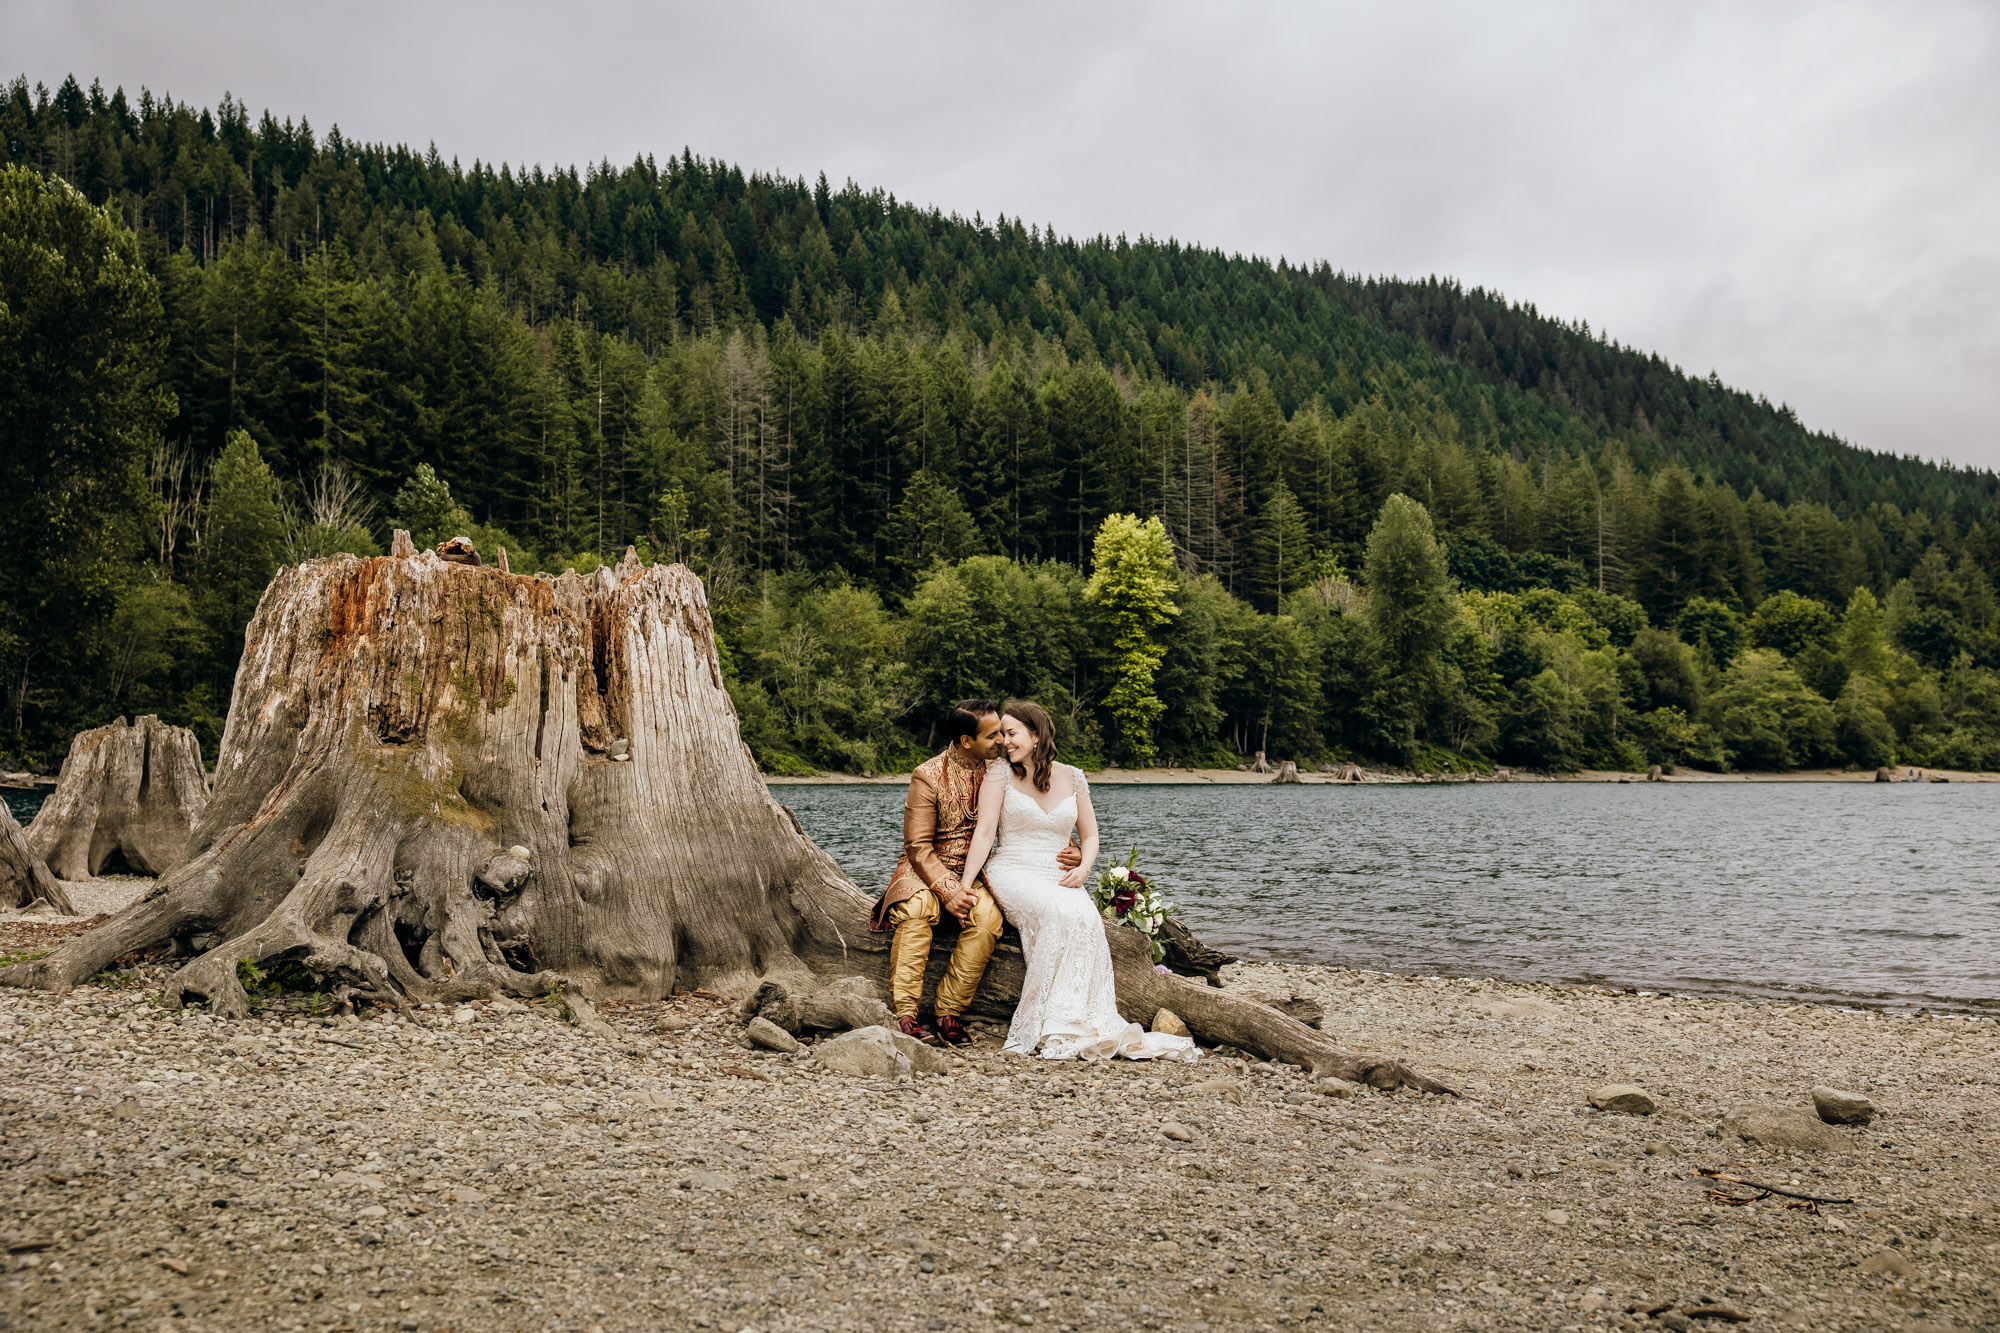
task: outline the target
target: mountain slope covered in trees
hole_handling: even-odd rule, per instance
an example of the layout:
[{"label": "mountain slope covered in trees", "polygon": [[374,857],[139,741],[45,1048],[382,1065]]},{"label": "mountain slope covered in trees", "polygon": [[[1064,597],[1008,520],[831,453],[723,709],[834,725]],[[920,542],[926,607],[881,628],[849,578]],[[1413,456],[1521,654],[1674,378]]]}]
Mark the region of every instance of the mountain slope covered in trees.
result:
[{"label": "mountain slope covered in trees", "polygon": [[[226,101],[213,111],[67,83],[53,92],[15,81],[0,108],[0,153],[20,170],[19,207],[69,217],[46,182],[73,185],[144,277],[128,364],[155,392],[151,417],[106,429],[88,466],[67,467],[61,441],[7,442],[41,504],[10,525],[1,645],[15,748],[34,755],[108,713],[151,707],[214,732],[250,604],[278,561],[383,543],[389,525],[507,545],[515,567],[587,565],[633,544],[696,564],[718,605],[747,736],[771,766],[887,766],[915,752],[939,703],[976,685],[1051,701],[1074,751],[1133,757],[1149,748],[1105,702],[1124,687],[1106,611],[1085,585],[1114,515],[1158,516],[1181,585],[1160,630],[1158,745],[1185,759],[1255,748],[1421,761],[1805,763],[1901,757],[1996,763],[1994,578],[2000,575],[2000,478],[1847,446],[1764,401],[1483,292],[1440,281],[1369,279],[1151,240],[1063,238],[1015,219],[961,219],[861,189],[756,175],[690,155],[578,170],[516,170],[347,140]],[[34,534],[85,512],[106,518],[88,556],[55,556]],[[9,432],[45,430],[59,405],[15,414]],[[63,331],[51,323],[37,356],[61,359]],[[0,280],[33,285],[27,259]]]}]

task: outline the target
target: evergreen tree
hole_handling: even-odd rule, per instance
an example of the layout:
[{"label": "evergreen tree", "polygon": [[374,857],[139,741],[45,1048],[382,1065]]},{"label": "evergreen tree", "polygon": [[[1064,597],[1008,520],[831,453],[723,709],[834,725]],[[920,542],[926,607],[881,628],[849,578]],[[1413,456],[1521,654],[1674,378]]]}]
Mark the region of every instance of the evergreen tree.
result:
[{"label": "evergreen tree", "polygon": [[409,531],[418,549],[432,547],[455,536],[464,535],[471,525],[470,516],[454,501],[450,485],[438,476],[428,463],[419,465],[410,478],[396,493],[393,504],[397,525]]},{"label": "evergreen tree", "polygon": [[226,701],[242,649],[242,632],[286,550],[288,529],[279,482],[247,431],[232,431],[212,470],[192,564],[192,580],[198,591],[197,604],[213,645],[209,668],[214,700]]},{"label": "evergreen tree", "polygon": [[112,215],[93,207],[71,186],[23,167],[0,168],[0,360],[8,382],[0,397],[0,482],[8,499],[0,508],[0,669],[4,669],[8,728],[20,743],[31,701],[51,708],[50,722],[59,732],[81,722],[54,684],[82,664],[69,660],[85,634],[117,605],[126,550],[137,543],[132,524],[143,494],[143,466],[174,403],[161,387],[162,319],[157,285],[142,265],[136,240]]},{"label": "evergreen tree", "polygon": [[911,478],[884,530],[887,563],[910,579],[937,563],[952,563],[972,554],[978,544],[978,533],[971,516],[955,489],[948,487],[928,469],[919,469]]},{"label": "evergreen tree", "polygon": [[1445,555],[1424,505],[1399,493],[1386,500],[1368,540],[1365,569],[1368,620],[1396,674],[1376,708],[1393,745],[1406,755],[1412,753],[1446,686],[1444,649],[1460,607],[1453,598]]},{"label": "evergreen tree", "polygon": [[1254,523],[1251,545],[1251,598],[1263,611],[1276,612],[1286,597],[1308,581],[1316,563],[1305,513],[1286,483],[1280,478]]},{"label": "evergreen tree", "polygon": [[1425,506],[1400,493],[1387,499],[1368,540],[1365,570],[1369,618],[1393,660],[1404,665],[1415,680],[1434,676],[1457,606],[1452,597],[1446,559]]}]

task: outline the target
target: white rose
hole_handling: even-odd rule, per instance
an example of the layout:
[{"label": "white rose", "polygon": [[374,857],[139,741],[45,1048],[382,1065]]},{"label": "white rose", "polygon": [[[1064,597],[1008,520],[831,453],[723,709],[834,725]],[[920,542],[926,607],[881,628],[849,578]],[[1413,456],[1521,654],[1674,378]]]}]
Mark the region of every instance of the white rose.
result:
[{"label": "white rose", "polygon": [[1122,866],[1112,866],[1108,872],[1111,878],[1116,881],[1127,881],[1130,876],[1129,868]]}]

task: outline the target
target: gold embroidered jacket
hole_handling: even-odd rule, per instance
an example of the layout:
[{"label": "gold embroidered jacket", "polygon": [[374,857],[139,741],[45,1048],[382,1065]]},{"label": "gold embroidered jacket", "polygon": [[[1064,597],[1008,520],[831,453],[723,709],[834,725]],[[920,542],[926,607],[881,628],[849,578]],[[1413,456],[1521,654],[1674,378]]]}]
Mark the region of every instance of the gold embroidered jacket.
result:
[{"label": "gold embroidered jacket", "polygon": [[916,767],[905,803],[903,826],[903,853],[870,919],[874,930],[887,930],[886,915],[892,905],[920,893],[954,886],[965,864],[977,819],[978,796],[986,771],[983,765],[963,759],[955,745]]}]

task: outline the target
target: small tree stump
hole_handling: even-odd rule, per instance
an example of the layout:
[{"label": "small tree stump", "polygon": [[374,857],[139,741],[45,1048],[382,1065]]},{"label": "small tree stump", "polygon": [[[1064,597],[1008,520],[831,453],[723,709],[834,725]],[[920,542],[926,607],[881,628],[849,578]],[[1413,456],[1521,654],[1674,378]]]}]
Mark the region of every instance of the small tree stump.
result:
[{"label": "small tree stump", "polygon": [[40,902],[65,915],[75,915],[75,910],[60,883],[51,873],[42,858],[36,855],[28,845],[23,830],[4,803],[0,803],[0,907],[21,908]]},{"label": "small tree stump", "polygon": [[1255,753],[1254,759],[1247,766],[1247,771],[1262,774],[1276,772],[1276,767],[1267,760],[1266,751],[1260,750]]},{"label": "small tree stump", "polygon": [[75,881],[118,870],[159,877],[186,861],[191,831],[207,800],[208,786],[194,733],[146,714],[128,726],[123,718],[75,736],[56,787],[26,831],[27,844],[56,877]]},{"label": "small tree stump", "polygon": [[1295,761],[1284,761],[1279,767],[1276,774],[1271,780],[1271,784],[1300,784],[1302,780]]}]

